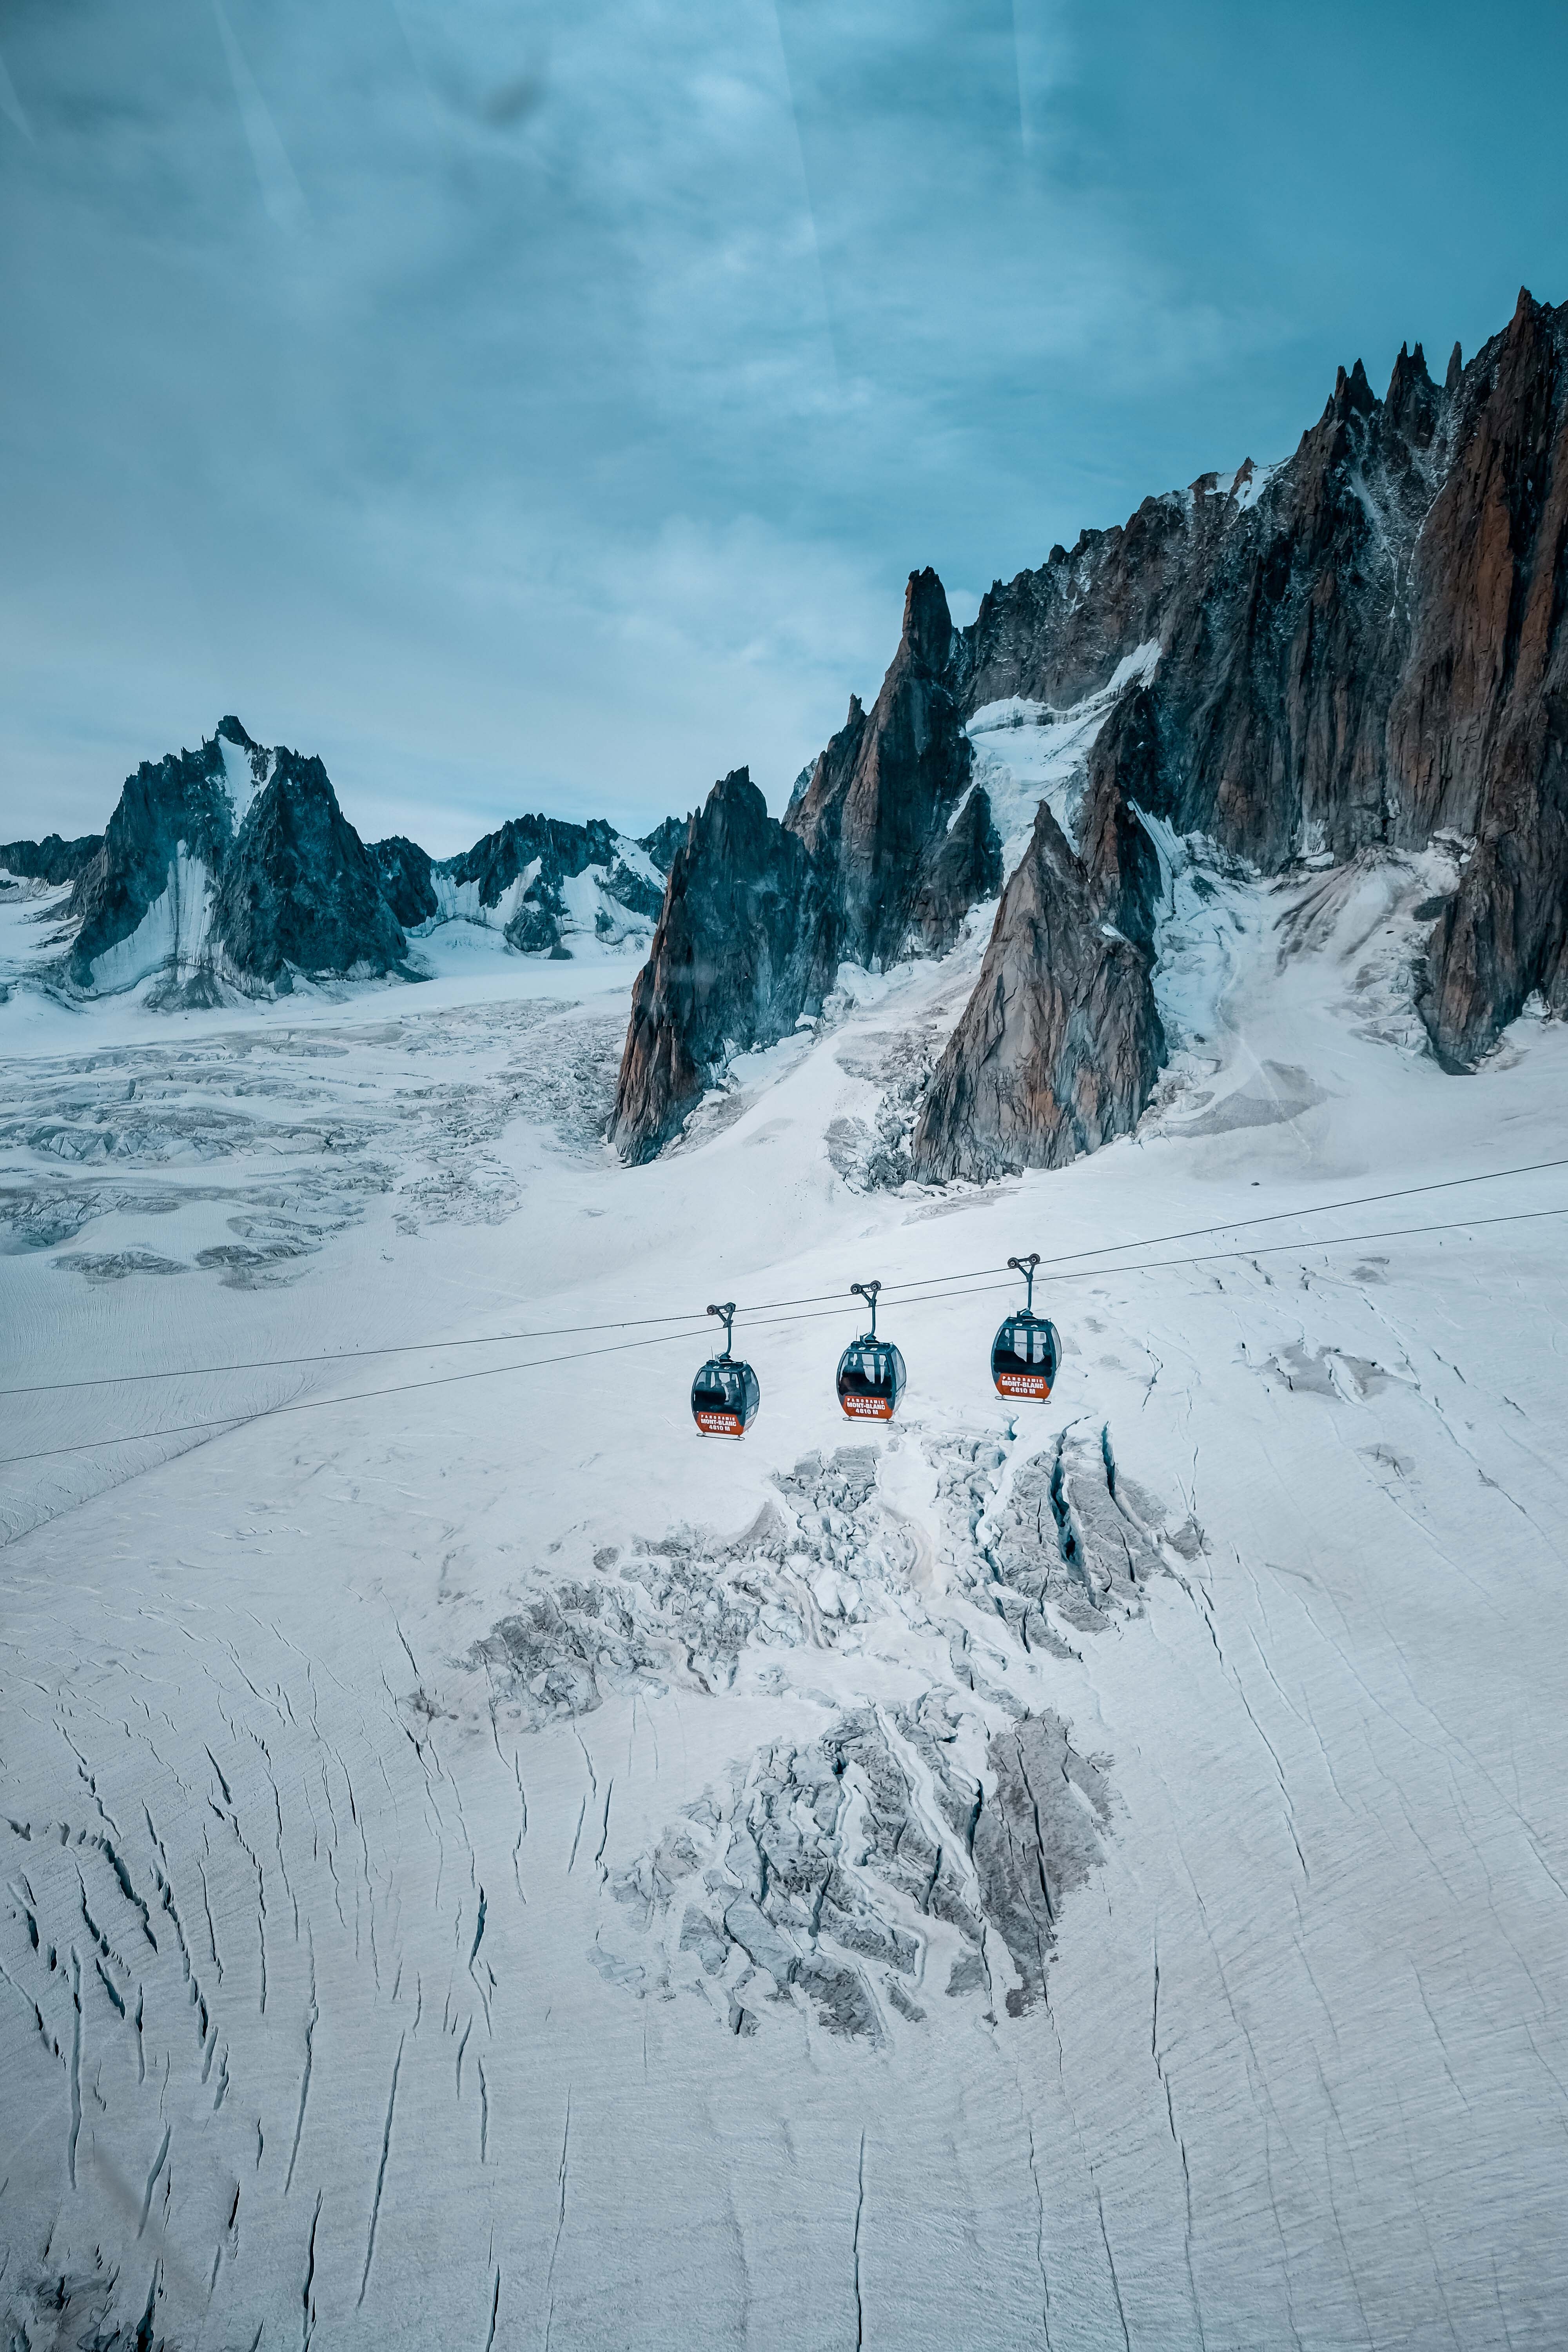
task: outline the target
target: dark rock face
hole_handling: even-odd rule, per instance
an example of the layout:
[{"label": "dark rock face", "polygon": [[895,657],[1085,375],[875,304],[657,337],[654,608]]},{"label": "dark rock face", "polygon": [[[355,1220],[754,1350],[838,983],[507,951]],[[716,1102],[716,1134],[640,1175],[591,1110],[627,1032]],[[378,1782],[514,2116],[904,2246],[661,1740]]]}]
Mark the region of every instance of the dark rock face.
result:
[{"label": "dark rock face", "polygon": [[217,734],[194,752],[182,750],[156,763],[143,762],[127,782],[107,827],[100,851],[77,877],[68,910],[81,923],[70,957],[71,976],[79,986],[92,986],[94,960],[135,932],[149,909],[171,888],[171,874],[178,872],[180,849],[201,865],[209,878],[217,875],[232,844],[234,814]]},{"label": "dark rock face", "polygon": [[[561,885],[594,866],[606,869],[605,890],[630,912],[652,919],[658,915],[664,894],[624,860],[616,830],[605,820],[594,819],[581,824],[535,814],[510,820],[459,856],[443,861],[432,870],[458,887],[475,885],[480,908],[496,908],[507,890],[531,867],[535,870],[504,929],[509,944],[523,951],[566,955],[562,940],[566,907]],[[668,819],[648,840],[662,846],[670,837],[676,821]]]},{"label": "dark rock face", "polygon": [[646,1160],[672,1136],[729,1053],[774,1042],[819,1007],[841,961],[882,964],[913,946],[938,953],[952,944],[970,907],[1000,887],[1000,851],[984,792],[969,793],[971,753],[957,698],[946,681],[954,639],[944,591],[930,570],[910,576],[900,644],[871,711],[852,697],[847,719],[793,796],[783,824],[772,819],[745,770],[718,784],[676,854],[649,961],[637,983],[610,1136],[625,1159]]},{"label": "dark rock face", "polygon": [[667,817],[650,835],[640,837],[638,845],[647,853],[656,867],[662,873],[668,875],[677,851],[685,842],[690,817]]},{"label": "dark rock face", "polygon": [[53,833],[39,841],[23,840],[0,845],[0,871],[23,879],[37,879],[55,887],[74,881],[102,848],[103,835],[83,836],[68,841]]},{"label": "dark rock face", "polygon": [[235,717],[227,716],[200,749],[144,764],[127,781],[99,848],[77,876],[68,909],[80,924],[68,961],[72,981],[85,989],[128,986],[155,971],[157,999],[184,1004],[219,1002],[222,983],[287,987],[291,969],[312,973],[404,970],[403,931],[382,890],[379,869],[342,813],[321,761],[256,744]]},{"label": "dark rock face", "polygon": [[947,829],[930,841],[919,867],[910,912],[911,925],[930,951],[942,954],[956,941],[969,909],[976,903],[996,895],[1003,886],[1002,852],[985,792],[977,786],[968,796]]},{"label": "dark rock face", "polygon": [[832,912],[821,882],[804,844],[768,815],[764,798],[742,768],[716,784],[674,858],[648,961],[637,975],[610,1139],[626,1160],[649,1159],[675,1134],[725,1052],[742,1050],[784,1035],[831,976]]},{"label": "dark rock face", "polygon": [[1162,737],[1159,709],[1148,688],[1139,688],[1124,696],[1107,720],[1089,754],[1087,790],[1080,823],[1079,853],[1102,914],[1122,933],[1146,950],[1153,948],[1154,916],[1164,889],[1158,854],[1138,810],[1158,812],[1172,796],[1167,784],[1167,751]]},{"label": "dark rock face", "polygon": [[232,969],[268,986],[289,986],[289,968],[310,973],[341,973],[358,969],[378,975],[405,968],[405,943],[400,925],[382,892],[377,866],[342,813],[321,761],[279,749],[270,780],[253,803],[223,871],[215,916],[215,933]]},{"label": "dark rock face", "polygon": [[[947,819],[957,811],[968,783],[972,756],[960,706],[945,679],[954,636],[944,592],[933,571],[910,576],[900,643],[872,711],[868,715],[852,700],[848,722],[822,755],[811,782],[786,820],[817,862],[832,870],[837,887],[840,956],[872,966],[903,951],[911,927],[928,946],[952,937],[950,898],[925,890],[927,856],[942,850]],[[984,867],[984,841],[970,852],[970,868]],[[942,869],[950,887],[961,879],[956,857]],[[917,912],[918,902],[935,932],[926,930]]]},{"label": "dark rock face", "polygon": [[426,851],[405,836],[391,836],[368,845],[368,853],[376,869],[382,890],[398,923],[410,930],[434,917],[437,910],[437,899],[431,882],[432,860]]},{"label": "dark rock face", "polygon": [[[1568,314],[1521,295],[1512,322],[1464,368],[1457,349],[1439,391],[1419,348],[1401,351],[1384,398],[1376,398],[1360,364],[1340,375],[1321,420],[1266,482],[1247,466],[1224,491],[1206,475],[1185,496],[1147,501],[1123,530],[1083,536],[1075,551],[992,591],[953,654],[950,675],[966,710],[1013,693],[1062,703],[1103,682],[1135,646],[1157,639],[1162,656],[1138,726],[1109,724],[1096,760],[1113,759],[1120,795],[1187,830],[1201,830],[1270,871],[1313,849],[1344,859],[1378,842],[1418,847],[1442,828],[1476,840],[1459,888],[1433,933],[1424,1012],[1436,1053],[1451,1067],[1471,1066],[1536,987],[1554,1008],[1568,1005],[1568,665],[1564,566],[1568,560]],[[1095,869],[1113,845],[1085,837],[1084,856]]]},{"label": "dark rock face", "polygon": [[1445,826],[1477,838],[1459,887],[1432,934],[1424,1013],[1436,1052],[1450,1066],[1470,1066],[1537,987],[1555,1012],[1568,1011],[1568,304],[1552,311],[1522,292],[1511,323],[1463,373],[1455,388],[1454,459],[1423,530],[1412,568],[1417,623],[1389,723],[1390,763],[1412,831]]},{"label": "dark rock face", "polygon": [[1568,1013],[1568,315],[1521,294],[1513,321],[1465,367],[1457,346],[1439,390],[1419,346],[1402,348],[1382,400],[1357,361],[1287,463],[1145,500],[1123,528],[1092,532],[985,596],[973,625],[955,634],[935,574],[911,575],[900,647],[871,712],[852,699],[846,723],[792,794],[783,828],[804,845],[816,886],[805,918],[812,951],[784,958],[802,991],[752,1003],[742,955],[728,985],[720,944],[708,942],[718,977],[700,1047],[658,1026],[684,1020],[683,1002],[650,968],[628,1046],[616,1133],[628,1157],[657,1148],[714,1069],[721,1043],[760,1042],[816,1006],[837,957],[868,963],[953,942],[968,908],[997,887],[995,840],[982,793],[964,800],[970,758],[962,723],[983,705],[1015,696],[1063,708],[1137,672],[1094,743],[1075,850],[1045,821],[1006,892],[974,998],[939,1068],[916,1134],[916,1170],[928,1175],[1051,1164],[1128,1129],[1146,1102],[1164,1047],[1148,980],[1161,870],[1142,814],[1205,835],[1268,872],[1315,852],[1344,861],[1378,844],[1416,848],[1444,830],[1475,842],[1431,936],[1423,1011],[1436,1052],[1448,1067],[1470,1067],[1534,989]]},{"label": "dark rock face", "polygon": [[1095,877],[1074,853],[1047,805],[1041,803],[1028,851],[1006,887],[974,993],[937,1067],[915,1130],[911,1157],[915,1174],[925,1181],[984,1180],[1026,1167],[1055,1168],[1131,1130],[1145,1105],[1164,1054],[1164,1040],[1152,993],[1148,952],[1105,919]]}]

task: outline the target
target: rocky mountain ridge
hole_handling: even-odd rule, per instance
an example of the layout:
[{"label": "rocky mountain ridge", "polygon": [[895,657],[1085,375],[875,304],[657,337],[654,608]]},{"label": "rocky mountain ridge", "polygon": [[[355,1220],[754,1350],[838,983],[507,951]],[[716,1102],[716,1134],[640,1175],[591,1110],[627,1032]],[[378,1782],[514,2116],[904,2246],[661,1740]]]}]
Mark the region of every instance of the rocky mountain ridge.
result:
[{"label": "rocky mountain ridge", "polygon": [[845,726],[830,740],[779,823],[742,768],[718,783],[675,855],[649,959],[637,982],[610,1139],[625,1159],[648,1159],[671,1139],[728,1054],[773,1042],[818,1010],[842,961],[880,966],[907,951],[939,953],[951,945],[969,908],[1001,887],[1001,854],[985,791],[971,779],[972,752],[950,677],[954,634],[944,591],[930,569],[909,578],[900,642],[871,711],[852,696]]},{"label": "rocky mountain ridge", "polygon": [[38,882],[54,888],[73,881],[101,847],[102,835],[81,836],[68,841],[54,832],[38,840],[24,839],[0,845],[0,876]]},{"label": "rocky mountain ridge", "polygon": [[[577,824],[536,815],[512,820],[458,856],[439,861],[403,836],[367,845],[343,814],[321,760],[258,744],[231,715],[199,747],[143,764],[127,781],[104,835],[66,844],[57,836],[0,847],[0,871],[51,886],[72,886],[66,917],[73,927],[62,974],[79,995],[100,996],[150,983],[150,1002],[167,1008],[220,1002],[225,992],[287,993],[299,977],[421,978],[410,944],[455,919],[499,929],[514,950],[569,957],[568,937],[581,933],[615,941],[646,934],[663,898],[664,875],[645,845],[624,838],[601,819]],[[649,839],[662,846],[672,820]]]},{"label": "rocky mountain ridge", "polygon": [[[717,786],[675,860],[651,958],[637,986],[612,1137],[630,1160],[657,1152],[736,1049],[769,1042],[819,1009],[840,957],[865,963],[943,948],[971,908],[1002,886],[983,786],[971,784],[966,723],[1003,704],[1019,725],[1046,725],[1126,674],[1131,681],[1089,739],[1076,840],[1039,823],[1000,904],[980,977],[915,1127],[914,1171],[930,1179],[1058,1163],[1135,1125],[1165,1054],[1151,987],[1160,871],[1144,814],[1273,874],[1305,856],[1342,861],[1453,836],[1460,849],[1459,885],[1433,918],[1419,1003],[1434,1053],[1447,1069],[1471,1068],[1534,991],[1557,1013],[1568,1003],[1568,314],[1521,293],[1512,320],[1466,365],[1457,347],[1438,386],[1419,346],[1402,348],[1382,400],[1356,362],[1289,459],[1146,499],[1124,527],[1092,532],[985,595],[973,624],[953,631],[935,573],[911,574],[900,646],[872,715],[857,702],[779,825],[710,821],[737,780]],[[781,835],[805,852],[784,911],[776,881],[789,861]]]}]

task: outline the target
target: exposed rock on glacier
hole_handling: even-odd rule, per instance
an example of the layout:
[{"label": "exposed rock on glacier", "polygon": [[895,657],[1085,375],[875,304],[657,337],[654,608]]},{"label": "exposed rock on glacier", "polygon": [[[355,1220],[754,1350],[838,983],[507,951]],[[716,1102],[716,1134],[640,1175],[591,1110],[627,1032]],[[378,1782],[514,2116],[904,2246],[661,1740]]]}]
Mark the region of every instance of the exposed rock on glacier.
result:
[{"label": "exposed rock on glacier", "polygon": [[1101,917],[1091,877],[1070,847],[1047,804],[1041,803],[1029,851],[1006,887],[973,994],[937,1067],[915,1130],[911,1157],[916,1176],[936,1182],[958,1176],[978,1181],[1026,1167],[1056,1168],[1132,1129],[1151,1093],[1165,1048],[1145,950]]}]

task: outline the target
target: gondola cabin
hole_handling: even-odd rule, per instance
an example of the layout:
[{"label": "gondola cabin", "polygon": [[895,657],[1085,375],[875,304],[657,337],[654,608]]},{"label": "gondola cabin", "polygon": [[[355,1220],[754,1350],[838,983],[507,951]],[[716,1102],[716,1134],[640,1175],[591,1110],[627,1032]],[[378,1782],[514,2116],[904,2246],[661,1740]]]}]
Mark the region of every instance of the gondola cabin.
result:
[{"label": "gondola cabin", "polygon": [[907,1370],[900,1350],[890,1342],[867,1335],[851,1342],[840,1357],[837,1379],[838,1399],[846,1415],[854,1419],[891,1420],[906,1387]]},{"label": "gondola cabin", "polygon": [[731,1345],[735,1307],[732,1302],[721,1306],[710,1306],[706,1311],[725,1320],[727,1344],[722,1354],[710,1359],[698,1371],[691,1391],[691,1412],[697,1430],[703,1435],[742,1438],[754,1421],[760,1406],[760,1382],[751,1365],[731,1357]]},{"label": "gondola cabin", "polygon": [[714,1359],[704,1364],[695,1377],[691,1393],[691,1410],[696,1427],[705,1435],[742,1437],[754,1421],[760,1403],[760,1383],[751,1366],[726,1359]]},{"label": "gondola cabin", "polygon": [[1051,1321],[1033,1313],[1033,1281],[1041,1258],[1037,1253],[1008,1259],[1008,1269],[1024,1274],[1027,1286],[1026,1307],[1008,1315],[998,1328],[992,1349],[992,1373],[996,1392],[1006,1400],[1048,1401],[1061,1355],[1058,1336]]},{"label": "gondola cabin", "polygon": [[1022,1312],[1005,1318],[994,1338],[992,1353],[992,1373],[997,1393],[1005,1398],[1048,1401],[1059,1360],[1059,1340],[1054,1327],[1047,1319]]},{"label": "gondola cabin", "polygon": [[852,1285],[852,1294],[865,1297],[871,1306],[871,1328],[844,1349],[837,1371],[837,1391],[843,1412],[850,1419],[889,1421],[893,1417],[907,1383],[907,1370],[900,1349],[876,1332],[877,1297],[882,1285],[879,1282]]}]

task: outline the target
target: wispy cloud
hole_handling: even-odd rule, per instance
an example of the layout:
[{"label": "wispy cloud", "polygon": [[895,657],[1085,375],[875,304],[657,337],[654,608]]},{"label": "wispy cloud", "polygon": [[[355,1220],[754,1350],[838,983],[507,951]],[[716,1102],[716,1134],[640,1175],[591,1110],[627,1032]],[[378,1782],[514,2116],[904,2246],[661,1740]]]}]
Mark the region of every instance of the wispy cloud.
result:
[{"label": "wispy cloud", "polygon": [[3,58],[0,54],[0,111],[22,135],[31,142],[33,139],[32,130]]},{"label": "wispy cloud", "polygon": [[239,709],[258,730],[323,749],[369,793],[429,798],[432,835],[528,802],[660,814],[742,758],[779,793],[890,652],[904,572],[928,560],[970,593],[1204,467],[1287,447],[1344,358],[1386,365],[1402,334],[1476,342],[1529,277],[1542,294],[1568,292],[1554,107],[1564,25],[1496,29],[1479,57],[1454,26],[1415,46],[1364,10],[1319,56],[1219,0],[1174,19],[1147,0],[1089,12],[1079,0],[583,1],[573,8],[480,0],[213,0],[212,20],[175,1],[26,0],[6,12],[0,103],[0,298],[8,361],[0,393],[0,832],[100,820],[125,764]]},{"label": "wispy cloud", "polygon": [[288,235],[300,235],[310,226],[309,207],[281,138],[230,25],[222,0],[212,0],[212,6],[245,135],[249,146],[264,205],[274,224]]}]

